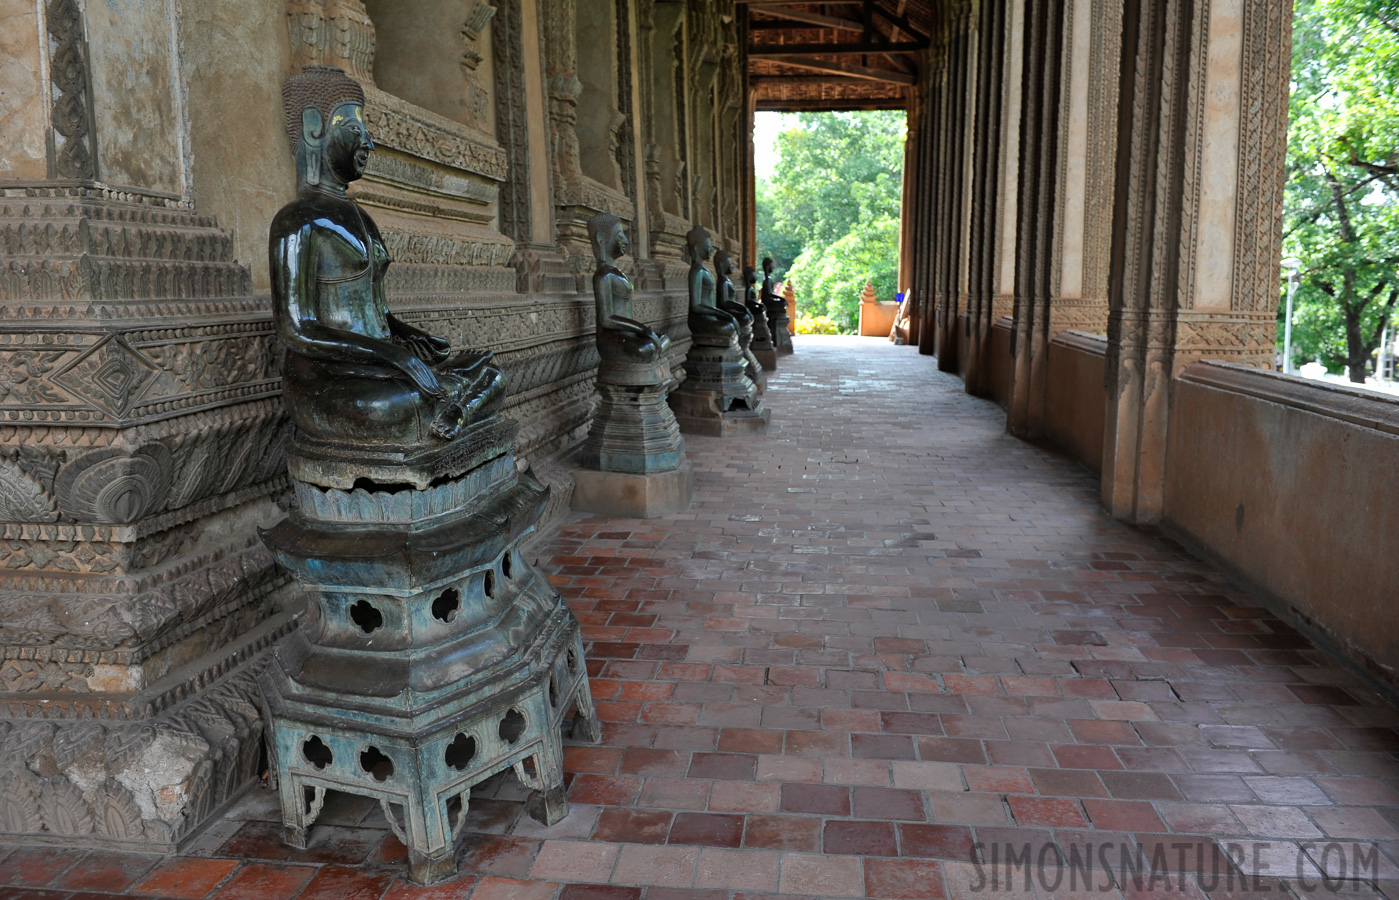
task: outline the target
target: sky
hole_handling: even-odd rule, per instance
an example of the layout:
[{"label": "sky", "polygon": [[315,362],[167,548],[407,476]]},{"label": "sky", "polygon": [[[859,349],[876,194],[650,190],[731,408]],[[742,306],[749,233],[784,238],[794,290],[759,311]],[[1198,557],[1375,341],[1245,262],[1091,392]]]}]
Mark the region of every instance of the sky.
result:
[{"label": "sky", "polygon": [[756,178],[764,179],[771,176],[777,162],[776,141],[778,134],[795,118],[794,114],[760,111],[755,113],[754,122],[754,161]]}]

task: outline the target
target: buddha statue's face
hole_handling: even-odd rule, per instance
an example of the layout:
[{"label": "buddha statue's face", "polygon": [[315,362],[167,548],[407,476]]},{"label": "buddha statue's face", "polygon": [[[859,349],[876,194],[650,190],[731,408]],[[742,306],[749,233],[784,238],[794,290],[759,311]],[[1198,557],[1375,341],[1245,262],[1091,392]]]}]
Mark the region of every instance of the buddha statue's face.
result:
[{"label": "buddha statue's face", "polygon": [[770,258],[765,258],[762,262],[762,266],[764,274],[771,274],[773,267],[773,260]]},{"label": "buddha statue's face", "polygon": [[629,248],[629,241],[620,222],[613,227],[610,237],[610,246],[611,254],[613,259],[618,259],[625,256],[628,252]]},{"label": "buddha statue's face", "polygon": [[362,177],[367,165],[368,158],[374,147],[365,122],[362,105],[354,103],[343,103],[333,111],[325,132],[323,148],[323,157],[326,168],[343,185]]}]

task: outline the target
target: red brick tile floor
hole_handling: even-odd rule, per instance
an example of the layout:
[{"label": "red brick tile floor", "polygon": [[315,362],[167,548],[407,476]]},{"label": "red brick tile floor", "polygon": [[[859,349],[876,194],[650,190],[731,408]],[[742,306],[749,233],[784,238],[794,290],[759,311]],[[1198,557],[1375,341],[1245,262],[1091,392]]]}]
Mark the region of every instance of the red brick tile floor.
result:
[{"label": "red brick tile floor", "polygon": [[583,623],[604,735],[600,745],[567,747],[572,815],[547,830],[522,815],[522,790],[512,776],[495,779],[473,797],[456,880],[427,890],[404,885],[403,850],[372,803],[332,794],[305,852],[281,844],[275,797],[259,787],[177,857],[0,846],[0,900],[70,900],[116,895],[170,898],[469,898],[478,900],[754,900],[815,897],[911,898],[1037,895],[1198,898],[1399,895],[1399,716],[1382,698],[1224,577],[1158,535],[1114,522],[1099,509],[1097,480],[1070,461],[1005,435],[1003,413],[914,351],[871,339],[803,339],[768,382],[773,424],[767,436],[687,440],[699,490],[690,512],[651,522],[574,516],[535,542],[533,551]]}]

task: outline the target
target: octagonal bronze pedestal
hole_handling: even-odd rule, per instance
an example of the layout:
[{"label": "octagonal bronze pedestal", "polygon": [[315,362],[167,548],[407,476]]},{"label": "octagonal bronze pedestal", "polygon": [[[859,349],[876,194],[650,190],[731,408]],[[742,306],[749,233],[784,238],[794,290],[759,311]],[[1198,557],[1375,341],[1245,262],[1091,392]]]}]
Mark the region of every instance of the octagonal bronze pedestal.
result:
[{"label": "octagonal bronze pedestal", "polygon": [[548,825],[568,814],[563,784],[561,731],[572,710],[573,737],[592,741],[598,737],[578,623],[546,578],[520,555],[519,547],[546,505],[549,491],[530,474],[517,472],[513,454],[514,424],[495,415],[438,453],[411,459],[345,458],[298,443],[290,461],[299,509],[263,537],[308,593],[308,610],[301,627],[281,643],[260,678],[287,841],[302,848],[328,789],[379,799],[393,830],[408,848],[411,881],[429,885],[456,875],[455,845],[473,786],[510,767],[532,792],[527,811]]}]

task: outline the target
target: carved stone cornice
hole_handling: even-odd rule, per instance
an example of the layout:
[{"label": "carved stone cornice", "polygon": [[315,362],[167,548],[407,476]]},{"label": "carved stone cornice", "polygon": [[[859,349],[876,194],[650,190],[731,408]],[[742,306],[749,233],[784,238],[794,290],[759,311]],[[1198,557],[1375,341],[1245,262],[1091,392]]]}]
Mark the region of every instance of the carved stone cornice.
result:
[{"label": "carved stone cornice", "polygon": [[373,24],[360,0],[287,0],[287,11],[292,57],[292,72],[313,64],[336,66],[366,86],[373,85],[373,65],[375,50],[375,36]]},{"label": "carved stone cornice", "polygon": [[508,173],[506,153],[485,135],[467,126],[431,112],[366,84],[366,123],[376,143],[412,156],[483,176],[495,182],[503,181]]}]

